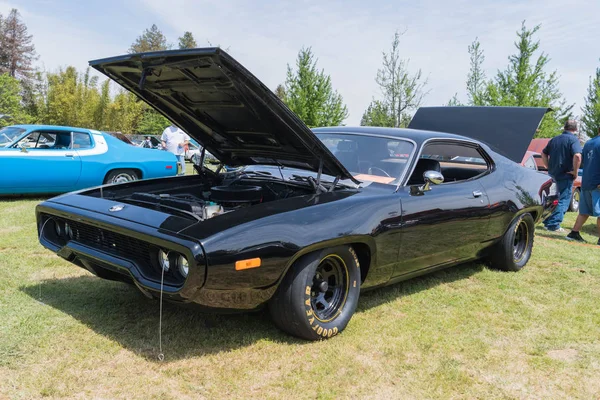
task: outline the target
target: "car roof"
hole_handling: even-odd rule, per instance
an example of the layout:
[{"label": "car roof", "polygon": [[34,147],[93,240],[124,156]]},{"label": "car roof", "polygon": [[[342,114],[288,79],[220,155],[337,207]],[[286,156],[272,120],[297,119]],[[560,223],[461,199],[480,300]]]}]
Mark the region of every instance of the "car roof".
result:
[{"label": "car roof", "polygon": [[315,134],[324,133],[336,133],[359,134],[377,136],[387,136],[410,139],[418,143],[420,143],[432,138],[465,140],[480,143],[479,141],[463,136],[454,134],[441,132],[422,130],[403,128],[375,127],[365,126],[352,127],[343,126],[333,127],[314,128],[312,129]]},{"label": "car roof", "polygon": [[12,125],[10,126],[28,130],[35,129],[39,129],[62,130],[66,131],[73,130],[77,130],[82,131],[80,130],[91,132],[101,132],[87,128],[76,127],[66,126],[48,125],[26,124],[21,124],[19,125]]}]

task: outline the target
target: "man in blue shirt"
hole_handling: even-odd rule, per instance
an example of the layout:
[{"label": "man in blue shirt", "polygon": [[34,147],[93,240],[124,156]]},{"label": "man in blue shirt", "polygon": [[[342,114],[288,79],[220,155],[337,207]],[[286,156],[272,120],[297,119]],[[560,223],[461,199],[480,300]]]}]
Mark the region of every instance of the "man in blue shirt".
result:
[{"label": "man in blue shirt", "polygon": [[553,213],[544,221],[544,225],[547,230],[557,232],[564,232],[564,229],[560,227],[565,213],[568,209],[571,199],[573,182],[577,176],[579,167],[581,163],[581,146],[578,139],[574,134],[577,130],[577,122],[573,120],[568,120],[565,124],[563,133],[551,139],[542,152],[542,159],[550,174],[556,182],[559,193],[559,202]]},{"label": "man in blue shirt", "polygon": [[[597,217],[597,230],[600,237],[600,127],[597,136],[587,141],[583,149],[583,161],[582,165],[584,170],[582,179],[580,205],[579,214],[573,229],[567,236],[567,238],[573,240],[581,242],[585,242],[579,232],[584,223],[586,222],[590,215]],[[600,245],[600,238],[597,244]]]}]

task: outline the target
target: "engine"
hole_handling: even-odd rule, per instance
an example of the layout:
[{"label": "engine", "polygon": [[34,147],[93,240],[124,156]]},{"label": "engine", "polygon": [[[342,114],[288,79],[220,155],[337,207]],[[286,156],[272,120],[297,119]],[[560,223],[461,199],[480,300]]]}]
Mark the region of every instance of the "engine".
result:
[{"label": "engine", "polygon": [[200,197],[196,195],[187,193],[179,194],[159,193],[161,194],[147,193],[133,193],[127,200],[132,203],[145,206],[153,206],[158,209],[163,208],[174,209],[191,213],[204,220],[214,217],[221,214],[262,202],[263,198],[263,188],[259,186],[236,185],[234,186],[217,186],[210,188],[210,191],[203,192]]}]

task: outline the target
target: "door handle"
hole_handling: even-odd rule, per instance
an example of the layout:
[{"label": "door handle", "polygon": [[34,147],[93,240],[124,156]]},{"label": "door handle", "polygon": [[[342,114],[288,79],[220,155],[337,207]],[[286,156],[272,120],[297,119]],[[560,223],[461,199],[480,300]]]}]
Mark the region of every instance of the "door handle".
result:
[{"label": "door handle", "polygon": [[70,153],[65,154],[66,157],[74,157],[74,154]]},{"label": "door handle", "polygon": [[482,196],[482,192],[480,191],[473,191],[473,197],[477,198]]}]

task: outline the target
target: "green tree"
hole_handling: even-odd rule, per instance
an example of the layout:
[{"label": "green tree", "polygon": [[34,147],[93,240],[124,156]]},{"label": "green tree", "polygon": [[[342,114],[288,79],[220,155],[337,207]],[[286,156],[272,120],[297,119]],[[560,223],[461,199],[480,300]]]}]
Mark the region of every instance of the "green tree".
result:
[{"label": "green tree", "polygon": [[142,117],[145,108],[145,103],[139,101],[135,95],[122,89],[108,106],[105,130],[112,131],[116,131],[126,133],[136,133]]},{"label": "green tree", "polygon": [[111,101],[110,92],[110,81],[107,79],[101,84],[100,89],[100,93],[98,97],[98,100],[95,106],[94,111],[93,119],[95,128],[101,130],[107,130],[109,124],[108,121],[108,109],[110,105]]},{"label": "green tree", "polygon": [[390,127],[394,125],[394,120],[393,115],[391,111],[386,104],[381,101],[377,100],[373,100],[369,105],[367,109],[364,113],[361,119],[360,124],[362,126],[373,126]]},{"label": "green tree", "polygon": [[129,49],[129,53],[137,53],[154,51],[167,50],[173,46],[169,45],[165,36],[158,28],[154,23],[150,28],[145,30],[132,44]]},{"label": "green tree", "polygon": [[[414,112],[420,105],[426,93],[424,89],[427,84],[427,79],[423,78],[420,68],[414,75],[408,70],[409,60],[400,58],[400,39],[401,33],[395,32],[390,53],[383,52],[382,66],[377,72],[376,81],[382,93],[383,97],[378,104],[373,101],[363,115],[363,123],[370,123],[387,124],[381,126],[402,127],[407,126]],[[383,117],[380,113],[385,111],[389,113],[389,117]]]},{"label": "green tree", "polygon": [[284,86],[281,84],[280,84],[276,87],[275,92],[276,96],[280,99],[285,102],[286,98],[286,95]]},{"label": "green tree", "polygon": [[311,48],[302,48],[298,54],[295,71],[288,64],[287,77],[284,87],[285,101],[289,108],[294,112],[310,127],[340,125],[347,118],[348,112],[341,95],[333,89],[330,76],[325,74],[323,70],[318,70]]},{"label": "green tree", "polygon": [[484,105],[484,95],[487,84],[486,77],[483,67],[483,63],[485,59],[480,43],[477,38],[469,45],[468,50],[470,57],[470,69],[467,77],[467,81],[466,85],[467,89],[468,104],[470,105],[479,106]]},{"label": "green tree", "polygon": [[143,113],[139,124],[136,129],[136,133],[147,134],[152,134],[154,135],[161,134],[163,130],[171,124],[167,119],[157,112],[147,107],[146,108]]},{"label": "green tree", "polygon": [[[146,129],[155,130],[157,126],[169,126],[169,121],[145,103],[135,97],[132,98],[136,101],[140,103],[140,114],[131,117],[125,125],[128,130],[122,130],[123,133],[129,132],[146,131]],[[129,52],[134,53],[156,51],[167,50],[173,47],[167,41],[166,37],[158,28],[154,23],[150,28],[145,30],[130,47]],[[190,44],[190,38],[194,45],[196,45],[191,32],[185,32],[183,37],[179,39],[180,49],[182,44],[182,39],[186,38],[186,44]],[[133,99],[131,98],[126,102],[121,98],[123,108],[128,107],[126,112],[133,112],[138,109],[131,107],[130,101]],[[130,122],[136,124],[130,127]]]},{"label": "green tree", "polygon": [[456,92],[453,97],[448,101],[447,106],[451,107],[452,106],[463,106],[463,105],[458,98],[458,94]]},{"label": "green tree", "polygon": [[550,107],[554,110],[544,117],[536,137],[552,137],[559,134],[564,123],[571,113],[573,105],[567,105],[559,89],[558,75],[556,71],[548,73],[545,70],[550,59],[544,52],[540,53],[534,61],[534,56],[538,52],[540,44],[539,40],[535,40],[534,36],[540,28],[540,24],[531,29],[527,29],[524,20],[517,34],[518,40],[514,43],[518,51],[509,57],[509,63],[505,70],[499,71],[493,80],[488,83],[482,104],[496,106]]},{"label": "green tree", "polygon": [[0,118],[0,128],[15,123],[29,123],[29,117],[25,114],[21,104],[21,87],[18,80],[6,73],[0,75],[0,114],[11,116],[8,118]]},{"label": "green tree", "polygon": [[196,41],[193,36],[191,32],[187,31],[185,32],[184,32],[183,36],[179,37],[179,49],[187,49],[196,48],[198,47]]},{"label": "green tree", "polygon": [[58,125],[77,126],[93,128],[101,128],[96,125],[94,116],[100,96],[97,86],[98,78],[90,76],[89,68],[82,74],[78,73],[74,67],[70,66],[65,69],[61,69],[56,73],[47,75],[48,83],[48,91],[46,99],[45,112],[44,119],[46,123]]},{"label": "green tree", "polygon": [[588,137],[593,137],[597,135],[600,128],[600,68],[597,67],[594,78],[590,77],[585,103],[582,109],[583,115],[581,120],[582,130]]},{"label": "green tree", "polygon": [[0,73],[7,72],[10,76],[15,77],[20,79],[27,78],[32,74],[33,70],[32,64],[37,58],[34,45],[32,43],[32,35],[28,34],[27,26],[22,21],[18,10],[12,9],[6,18],[0,17]]}]

